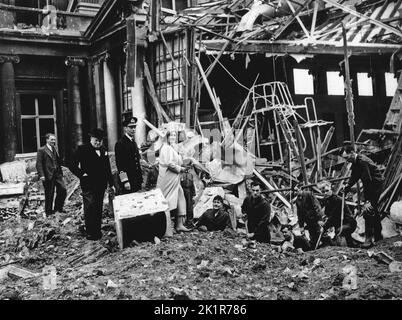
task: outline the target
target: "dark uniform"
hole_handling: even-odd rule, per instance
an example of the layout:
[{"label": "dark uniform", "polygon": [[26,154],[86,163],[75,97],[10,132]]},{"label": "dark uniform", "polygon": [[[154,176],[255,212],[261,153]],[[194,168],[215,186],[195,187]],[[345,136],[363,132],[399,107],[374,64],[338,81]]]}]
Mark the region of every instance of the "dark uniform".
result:
[{"label": "dark uniform", "polygon": [[191,174],[188,169],[186,171],[180,174],[181,184],[186,202],[186,223],[188,223],[192,222],[193,218],[193,198],[195,195],[195,189],[192,172]]},{"label": "dark uniform", "polygon": [[222,208],[218,210],[214,209],[209,209],[203,213],[197,223],[197,227],[201,226],[203,225],[207,227],[208,231],[222,231],[226,228],[228,228],[232,229],[232,226],[230,217],[229,213],[224,209],[226,208]]},{"label": "dark uniform", "polygon": [[[342,198],[336,195],[331,195],[323,199],[323,204],[325,207],[325,213],[327,220],[323,226],[324,230],[334,227],[336,235],[338,235],[340,230],[341,225],[342,205]],[[339,235],[345,237],[348,246],[352,247],[355,244],[351,236],[355,230],[357,226],[357,224],[350,211],[348,206],[344,203],[344,212],[342,226],[342,231]]]},{"label": "dark uniform", "polygon": [[317,242],[321,231],[321,226],[319,225],[319,221],[323,221],[324,216],[323,216],[319,202],[316,198],[311,191],[301,191],[298,195],[296,201],[298,220],[299,226],[303,228],[305,227],[309,232],[310,238],[310,246],[312,249],[315,248]]},{"label": "dark uniform", "polygon": [[349,180],[348,184],[345,188],[345,193],[349,192],[351,188],[360,178],[363,184],[364,194],[365,200],[371,202],[372,210],[367,210],[364,212],[366,236],[369,237],[374,236],[375,241],[382,239],[381,230],[381,218],[378,209],[378,201],[383,188],[384,179],[379,169],[375,163],[365,155],[358,154],[352,163],[351,172],[351,177]]},{"label": "dark uniform", "polygon": [[143,179],[142,172],[140,164],[140,156],[139,152],[138,147],[134,139],[130,140],[126,135],[122,135],[124,136],[116,143],[115,148],[115,153],[116,165],[119,172],[123,171],[127,173],[127,174],[131,189],[130,190],[126,190],[122,187],[123,193],[127,193],[136,192],[140,190],[142,185]]},{"label": "dark uniform", "polygon": [[254,233],[254,239],[260,242],[270,242],[270,232],[268,227],[271,211],[270,205],[268,201],[262,196],[255,198],[247,196],[244,201],[242,205],[242,212],[247,215],[247,225],[249,233]]},{"label": "dark uniform", "polygon": [[[64,203],[66,196],[66,188],[64,183],[60,157],[57,151],[53,146],[51,151],[47,145],[46,145],[38,149],[37,155],[36,166],[39,178],[44,177],[45,179],[43,182],[45,193],[45,211],[46,215],[50,215],[54,213],[54,211],[62,211]],[[56,191],[55,207],[53,212],[53,201],[55,189]]]},{"label": "dark uniform", "polygon": [[84,207],[84,217],[87,236],[93,239],[98,239],[102,236],[101,231],[103,200],[105,191],[108,183],[113,187],[113,179],[108,155],[106,149],[103,147],[100,148],[100,157],[97,153],[95,148],[90,144],[79,146],[73,157],[70,169],[80,180]]}]

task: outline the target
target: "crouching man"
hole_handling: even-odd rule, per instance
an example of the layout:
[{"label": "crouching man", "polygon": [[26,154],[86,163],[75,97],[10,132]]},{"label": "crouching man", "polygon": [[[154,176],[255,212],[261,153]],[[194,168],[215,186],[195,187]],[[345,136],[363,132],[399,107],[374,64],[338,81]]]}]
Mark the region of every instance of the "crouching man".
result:
[{"label": "crouching man", "polygon": [[335,194],[333,192],[331,185],[327,180],[320,185],[321,190],[324,194],[323,204],[325,208],[324,212],[327,220],[323,226],[324,232],[333,226],[335,229],[335,245],[339,244],[340,237],[345,237],[347,246],[351,247],[355,247],[356,245],[351,235],[356,230],[357,224],[350,211],[348,206],[344,202],[343,204],[342,198]]},{"label": "crouching man", "polygon": [[320,236],[323,232],[324,218],[321,207],[318,200],[311,191],[300,190],[297,195],[296,204],[298,220],[299,227],[303,230],[305,229],[308,230],[310,237],[310,249],[314,250],[320,240]]},{"label": "crouching man", "polygon": [[243,213],[243,220],[246,220],[247,225],[250,239],[255,240],[261,242],[270,243],[270,232],[268,226],[269,226],[271,210],[270,205],[266,198],[261,194],[261,189],[260,185],[256,182],[252,182],[251,187],[251,194],[245,198],[241,208]]},{"label": "crouching man", "polygon": [[202,214],[200,218],[194,226],[202,231],[222,231],[226,228],[232,229],[232,226],[230,216],[223,202],[223,198],[218,195],[213,198],[213,208],[206,211]]}]

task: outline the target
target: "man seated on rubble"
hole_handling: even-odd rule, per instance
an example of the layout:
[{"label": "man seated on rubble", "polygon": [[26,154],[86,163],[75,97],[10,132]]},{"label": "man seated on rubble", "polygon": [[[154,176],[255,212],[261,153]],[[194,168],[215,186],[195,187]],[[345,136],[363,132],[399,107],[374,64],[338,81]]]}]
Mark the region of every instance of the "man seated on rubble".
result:
[{"label": "man seated on rubble", "polygon": [[270,243],[270,232],[268,226],[269,226],[271,211],[270,204],[266,198],[261,194],[261,187],[258,182],[255,181],[251,183],[251,194],[245,198],[241,208],[243,213],[243,220],[246,220],[249,235],[250,239],[255,240],[261,242]]},{"label": "man seated on rubble", "polygon": [[320,184],[320,188],[324,194],[324,198],[322,202],[325,208],[324,212],[327,220],[323,226],[324,232],[333,227],[335,228],[335,237],[333,242],[332,240],[332,245],[339,245],[340,241],[340,237],[345,237],[346,242],[348,247],[355,247],[356,245],[351,235],[355,230],[357,226],[357,223],[345,202],[342,210],[342,199],[339,195],[334,194],[330,182],[324,181]]},{"label": "man seated on rubble", "polygon": [[310,245],[311,251],[315,249],[320,238],[320,234],[324,233],[323,232],[324,218],[321,207],[318,200],[311,191],[303,190],[299,189],[296,201],[297,214],[298,218],[298,223],[301,229],[302,230],[306,229],[309,233],[310,239]]},{"label": "man seated on rubble", "polygon": [[195,227],[202,231],[222,231],[226,228],[232,229],[231,219],[226,207],[221,196],[218,195],[213,198],[213,208],[208,210],[203,213],[195,225]]},{"label": "man seated on rubble", "polygon": [[281,227],[281,231],[284,237],[284,241],[280,247],[280,251],[284,251],[283,252],[296,250],[300,252],[301,251],[305,252],[310,250],[310,245],[308,240],[304,236],[300,235],[299,236],[294,234],[290,225],[284,225]]}]

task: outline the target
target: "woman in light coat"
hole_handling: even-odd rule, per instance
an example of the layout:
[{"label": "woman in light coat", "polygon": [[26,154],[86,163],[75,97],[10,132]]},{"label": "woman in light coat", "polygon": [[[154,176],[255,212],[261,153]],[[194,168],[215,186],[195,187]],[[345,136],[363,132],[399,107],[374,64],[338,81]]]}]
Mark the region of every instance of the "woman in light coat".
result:
[{"label": "woman in light coat", "polygon": [[186,203],[183,190],[180,183],[180,173],[186,169],[182,166],[183,162],[182,158],[177,149],[177,133],[174,131],[170,132],[167,132],[165,139],[166,139],[160,150],[159,159],[159,172],[157,182],[157,188],[160,188],[169,205],[169,211],[177,209],[177,216],[175,229],[179,232],[186,232],[191,231],[184,226],[184,224],[186,213]]}]

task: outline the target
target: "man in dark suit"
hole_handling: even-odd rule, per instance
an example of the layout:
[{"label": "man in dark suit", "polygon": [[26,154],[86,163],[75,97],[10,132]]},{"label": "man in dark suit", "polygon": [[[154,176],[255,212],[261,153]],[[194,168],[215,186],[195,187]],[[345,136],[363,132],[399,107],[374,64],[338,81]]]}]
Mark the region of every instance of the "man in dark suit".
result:
[{"label": "man in dark suit", "polygon": [[103,202],[104,194],[108,184],[114,190],[113,181],[109,159],[107,151],[102,145],[105,135],[103,129],[95,129],[90,134],[90,143],[78,147],[74,155],[71,163],[70,170],[79,178],[82,191],[84,210],[84,215],[86,234],[87,240],[99,240],[102,236],[101,229]]},{"label": "man in dark suit", "polygon": [[143,181],[142,172],[140,164],[140,154],[135,139],[135,135],[137,120],[137,118],[130,116],[123,120],[124,135],[122,137],[115,145],[115,154],[116,164],[120,177],[127,176],[127,180],[120,178],[124,193],[130,193],[140,191]]},{"label": "man in dark suit", "polygon": [[378,201],[383,189],[384,178],[378,166],[370,159],[364,155],[356,153],[353,147],[349,142],[345,142],[343,150],[344,151],[343,155],[346,159],[348,161],[352,163],[351,170],[351,176],[344,190],[345,194],[346,194],[350,191],[352,186],[360,179],[363,184],[364,197],[365,201],[364,208],[364,212],[366,240],[362,247],[367,248],[373,246],[378,241],[382,239],[381,215],[378,211]]},{"label": "man in dark suit", "polygon": [[243,220],[247,220],[247,225],[250,239],[255,240],[261,242],[269,243],[271,238],[270,235],[269,227],[271,211],[270,203],[268,201],[261,193],[261,188],[258,182],[252,182],[251,187],[251,194],[245,198],[243,203],[241,207],[243,215]]},{"label": "man in dark suit", "polygon": [[[56,148],[56,139],[55,135],[51,133],[46,133],[46,145],[38,149],[37,155],[36,166],[39,178],[43,183],[45,191],[45,212],[47,216],[53,214],[55,211],[60,212],[64,212],[63,207],[66,196],[66,188],[64,183],[60,157]],[[56,191],[56,196],[54,210],[53,209],[53,201],[55,189]]]}]

